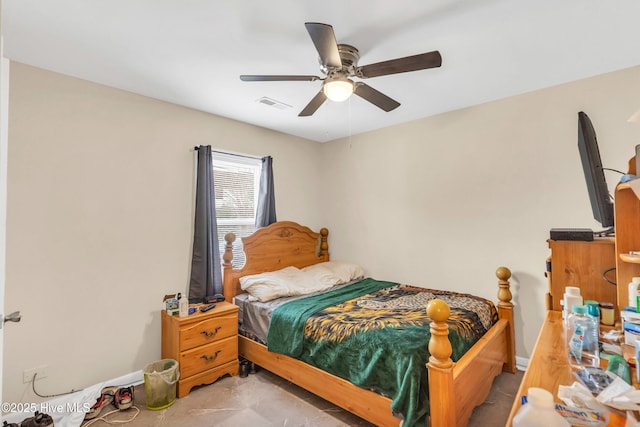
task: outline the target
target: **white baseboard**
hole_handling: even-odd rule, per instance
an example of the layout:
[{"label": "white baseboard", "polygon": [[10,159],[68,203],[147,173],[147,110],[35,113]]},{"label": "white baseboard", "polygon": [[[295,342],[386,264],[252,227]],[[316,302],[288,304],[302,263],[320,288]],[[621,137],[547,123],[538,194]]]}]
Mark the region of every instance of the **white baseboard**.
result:
[{"label": "white baseboard", "polygon": [[516,368],[521,371],[525,371],[528,366],[529,360],[528,358],[524,358],[522,357],[516,356]]},{"label": "white baseboard", "polygon": [[36,410],[51,416],[56,427],[77,427],[81,425],[84,419],[85,414],[88,410],[96,401],[100,395],[103,388],[109,386],[117,386],[121,387],[137,385],[144,382],[143,370],[139,370],[107,381],[90,386],[82,390],[70,394],[64,395],[36,404],[29,405],[28,412],[16,413],[7,414],[2,420],[12,423],[19,423],[27,417],[31,417]]}]

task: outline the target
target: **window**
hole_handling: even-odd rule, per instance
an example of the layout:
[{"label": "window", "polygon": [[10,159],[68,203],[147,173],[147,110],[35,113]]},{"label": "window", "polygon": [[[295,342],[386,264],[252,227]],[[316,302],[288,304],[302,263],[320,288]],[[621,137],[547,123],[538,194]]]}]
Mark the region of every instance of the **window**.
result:
[{"label": "window", "polygon": [[225,244],[224,236],[230,232],[236,234],[236,242],[234,246],[232,266],[235,268],[243,267],[245,259],[240,238],[252,234],[255,230],[255,220],[258,197],[260,176],[262,163],[261,159],[238,155],[213,152],[213,164],[215,203],[220,250],[221,256],[224,252]]}]

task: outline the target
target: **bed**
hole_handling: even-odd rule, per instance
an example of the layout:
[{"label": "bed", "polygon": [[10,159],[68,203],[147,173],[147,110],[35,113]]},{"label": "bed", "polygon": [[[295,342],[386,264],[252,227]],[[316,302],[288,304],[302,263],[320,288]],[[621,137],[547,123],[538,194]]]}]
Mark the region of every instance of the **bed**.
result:
[{"label": "bed", "polygon": [[[495,307],[496,320],[487,332],[455,362],[452,361],[452,346],[449,340],[449,306],[439,298],[428,303],[427,313],[430,320],[430,336],[428,344],[428,360],[423,360],[427,367],[429,424],[434,427],[466,426],[474,408],[484,402],[490,390],[494,378],[502,372],[515,372],[515,348],[513,318],[513,307],[509,285],[510,271],[505,267],[499,267],[496,271],[498,282],[498,302]],[[289,221],[281,221],[260,229],[250,236],[242,239],[245,261],[243,268],[236,269],[232,265],[235,236],[229,233],[225,238],[226,244],[223,260],[224,279],[223,284],[225,299],[230,302],[243,293],[240,283],[242,277],[281,270],[291,266],[300,269],[329,261],[328,230],[324,227],[318,233],[305,226]],[[239,352],[240,356],[345,409],[378,426],[399,426],[402,421],[391,410],[392,399],[369,389],[360,387],[338,376],[331,374],[295,358],[269,351],[265,345],[241,334],[239,338]]]}]

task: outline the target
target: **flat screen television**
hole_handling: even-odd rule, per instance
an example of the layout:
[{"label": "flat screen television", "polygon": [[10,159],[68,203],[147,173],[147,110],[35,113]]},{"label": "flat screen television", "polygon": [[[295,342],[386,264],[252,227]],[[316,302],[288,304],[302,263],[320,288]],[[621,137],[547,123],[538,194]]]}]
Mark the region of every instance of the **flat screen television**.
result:
[{"label": "flat screen television", "polygon": [[605,230],[601,233],[609,234],[613,233],[614,219],[614,206],[609,191],[604,172],[595,131],[591,121],[587,114],[582,111],[578,113],[578,146],[583,169],[588,191],[589,198],[593,213],[594,219],[600,223]]}]

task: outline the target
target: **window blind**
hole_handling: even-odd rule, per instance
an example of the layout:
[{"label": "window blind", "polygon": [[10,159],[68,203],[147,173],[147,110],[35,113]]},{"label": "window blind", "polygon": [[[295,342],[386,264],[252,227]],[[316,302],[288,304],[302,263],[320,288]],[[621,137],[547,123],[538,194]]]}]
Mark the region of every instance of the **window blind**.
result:
[{"label": "window blind", "polygon": [[232,266],[236,268],[243,267],[245,259],[240,238],[252,234],[255,230],[255,218],[257,205],[262,159],[217,152],[213,152],[213,163],[215,202],[219,241],[221,254],[224,253],[225,243],[224,236],[228,233],[235,233],[237,242],[234,246]]}]

